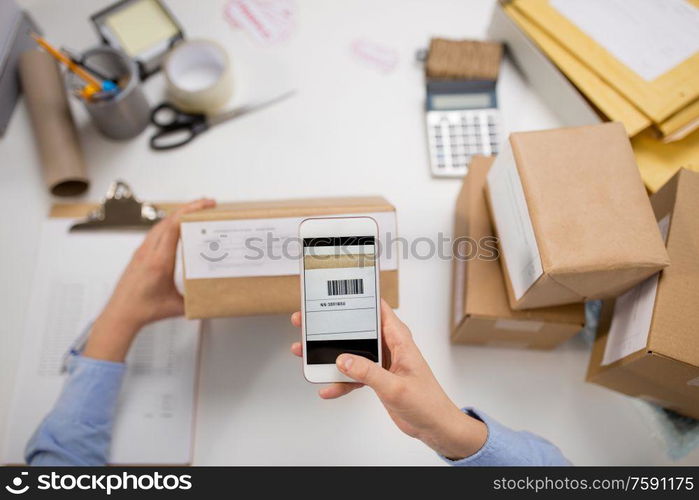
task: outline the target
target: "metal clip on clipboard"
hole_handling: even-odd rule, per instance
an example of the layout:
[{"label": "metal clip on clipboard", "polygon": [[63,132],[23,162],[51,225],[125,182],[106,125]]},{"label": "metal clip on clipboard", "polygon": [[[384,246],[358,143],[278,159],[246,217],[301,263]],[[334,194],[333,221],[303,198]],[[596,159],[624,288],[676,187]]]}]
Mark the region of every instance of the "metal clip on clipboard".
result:
[{"label": "metal clip on clipboard", "polygon": [[70,231],[101,230],[147,229],[151,227],[164,217],[166,213],[152,204],[140,201],[134,196],[130,187],[124,181],[116,180],[110,187],[104,200],[97,209],[90,212],[86,219],[71,226]]}]

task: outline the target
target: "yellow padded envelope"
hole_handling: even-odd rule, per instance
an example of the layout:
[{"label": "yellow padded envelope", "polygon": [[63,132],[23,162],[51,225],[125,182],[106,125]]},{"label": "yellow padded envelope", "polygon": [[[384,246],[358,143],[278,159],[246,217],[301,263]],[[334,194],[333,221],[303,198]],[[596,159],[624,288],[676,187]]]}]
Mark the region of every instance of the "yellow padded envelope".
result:
[{"label": "yellow padded envelope", "polygon": [[[554,7],[551,0],[515,0],[514,5],[526,16],[594,71],[605,81],[636,106],[655,123],[660,123],[690,104],[699,98],[699,51],[695,52],[684,60],[659,76],[648,81],[618,59]],[[686,5],[681,8],[699,8],[699,0],[686,0]]]}]

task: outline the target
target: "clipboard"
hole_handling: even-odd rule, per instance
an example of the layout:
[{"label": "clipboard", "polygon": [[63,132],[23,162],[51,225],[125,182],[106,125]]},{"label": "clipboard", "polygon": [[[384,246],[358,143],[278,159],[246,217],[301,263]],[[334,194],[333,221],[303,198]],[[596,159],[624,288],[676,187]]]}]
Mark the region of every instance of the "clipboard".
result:
[{"label": "clipboard", "polygon": [[[5,440],[0,448],[0,463],[22,464],[26,443],[54,404],[63,387],[65,376],[62,369],[66,353],[80,335],[97,316],[109,299],[116,282],[145,236],[146,230],[179,204],[152,204],[140,202],[124,182],[116,181],[101,204],[56,204],[43,224],[35,268],[23,331],[16,383],[6,422]],[[117,410],[109,463],[116,465],[191,465],[193,455],[201,344],[200,323],[182,318],[170,318],[145,326],[129,352],[127,363],[133,369],[127,370]],[[71,232],[70,228],[77,225],[82,228]]]},{"label": "clipboard", "polygon": [[167,202],[155,204],[141,201],[136,197],[128,184],[121,180],[116,180],[110,187],[101,203],[56,203],[52,205],[49,214],[49,218],[62,218],[81,219],[71,226],[71,232],[83,231],[142,229],[146,231],[170,213],[183,205],[182,203]]}]

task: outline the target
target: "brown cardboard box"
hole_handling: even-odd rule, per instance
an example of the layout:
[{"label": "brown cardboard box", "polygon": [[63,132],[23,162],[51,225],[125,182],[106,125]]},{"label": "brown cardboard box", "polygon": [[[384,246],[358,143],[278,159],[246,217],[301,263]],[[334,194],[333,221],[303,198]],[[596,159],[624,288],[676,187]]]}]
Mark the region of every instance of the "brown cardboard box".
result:
[{"label": "brown cardboard box", "polygon": [[522,309],[579,302],[589,299],[609,298],[620,294],[668,265],[669,259],[661,238],[623,126],[616,123],[511,134],[488,174],[487,193],[491,216],[499,238],[511,307]]},{"label": "brown cardboard box", "polygon": [[[297,258],[257,260],[248,260],[267,248],[267,236],[273,235],[283,241],[289,237],[297,238],[299,222],[306,217],[338,215],[371,215],[378,221],[381,241],[388,232],[395,240],[395,208],[382,197],[349,197],[335,198],[298,199],[221,204],[215,208],[185,215],[182,219],[182,235],[185,313],[188,318],[202,318],[284,313],[300,310],[299,262]],[[390,265],[386,265],[382,257],[380,263],[381,296],[393,307],[398,307],[398,280],[397,255],[393,251]],[[234,259],[222,258],[224,253],[233,253]],[[251,240],[260,236],[265,240]],[[275,256],[281,256],[276,247]]]},{"label": "brown cardboard box", "polygon": [[672,262],[671,266],[615,300],[605,302],[589,366],[587,380],[631,396],[642,398],[694,418],[699,418],[699,289],[699,225],[696,220],[699,209],[699,173],[682,169],[665,186],[652,196],[651,201],[660,226],[667,230],[667,249]]},{"label": "brown cardboard box", "polygon": [[475,157],[471,164],[456,203],[454,237],[458,242],[468,238],[469,243],[458,254],[465,257],[476,244],[480,250],[478,257],[470,260],[453,258],[451,342],[459,343],[547,349],[553,348],[576,334],[584,325],[584,304],[576,304],[520,311],[512,310],[509,305],[503,273],[495,253],[496,247],[494,233],[489,217],[484,191],[487,173],[494,159],[483,157]]}]

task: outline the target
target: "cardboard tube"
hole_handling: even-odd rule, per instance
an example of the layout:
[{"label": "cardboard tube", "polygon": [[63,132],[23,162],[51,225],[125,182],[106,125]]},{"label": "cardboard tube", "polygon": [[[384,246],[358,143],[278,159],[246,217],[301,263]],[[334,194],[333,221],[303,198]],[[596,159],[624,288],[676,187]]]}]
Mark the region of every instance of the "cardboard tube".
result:
[{"label": "cardboard tube", "polygon": [[19,68],[21,81],[42,166],[45,182],[52,194],[58,196],[72,196],[84,193],[90,184],[86,174],[86,165],[73,118],[71,114],[62,75],[56,62],[49,54],[38,50],[29,50],[20,55]]}]

